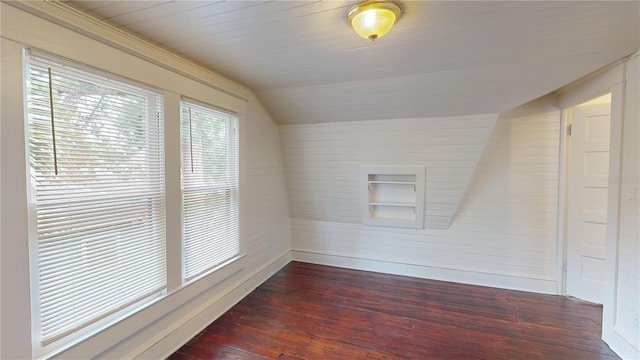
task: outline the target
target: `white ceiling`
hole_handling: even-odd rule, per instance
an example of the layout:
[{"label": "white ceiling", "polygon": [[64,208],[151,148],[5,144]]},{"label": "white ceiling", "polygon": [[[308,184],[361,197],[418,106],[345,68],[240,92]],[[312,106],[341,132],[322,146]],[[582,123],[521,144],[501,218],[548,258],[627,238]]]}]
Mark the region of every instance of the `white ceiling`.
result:
[{"label": "white ceiling", "polygon": [[482,1],[400,1],[404,14],[387,36],[372,43],[357,36],[345,21],[345,13],[354,2],[329,1],[96,1],[67,1],[73,7],[204,65],[252,88],[279,123],[306,123],[494,113],[500,113],[553,91],[637,50],[640,43],[640,1],[575,2],[511,1],[486,2]]}]

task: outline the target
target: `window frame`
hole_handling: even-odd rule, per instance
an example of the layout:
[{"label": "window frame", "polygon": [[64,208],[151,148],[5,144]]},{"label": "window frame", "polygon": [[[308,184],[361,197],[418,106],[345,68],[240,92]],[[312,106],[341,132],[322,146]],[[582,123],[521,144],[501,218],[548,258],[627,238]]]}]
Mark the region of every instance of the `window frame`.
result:
[{"label": "window frame", "polygon": [[[181,275],[183,286],[190,284],[217,271],[243,257],[240,236],[240,198],[241,194],[240,183],[240,121],[238,114],[188,97],[182,96],[180,100],[180,163],[181,176],[180,183],[181,205],[181,232],[182,236],[181,247],[182,251],[181,262]],[[229,200],[225,207],[230,208],[235,219],[231,219],[235,234],[234,238],[236,249],[234,253],[220,262],[214,263],[192,274],[187,274],[186,234],[185,225],[185,194],[192,191],[185,190],[185,172],[190,165],[185,163],[186,156],[183,152],[185,148],[183,129],[183,108],[191,105],[204,111],[209,111],[211,116],[221,115],[225,117],[227,129],[234,132],[225,136],[225,149],[227,153],[225,165],[225,173],[228,179],[231,171],[233,177],[232,181],[224,184],[217,184],[199,187],[193,192],[222,190],[226,192]],[[193,161],[190,154],[187,159]]]},{"label": "window frame", "polygon": [[[24,109],[26,168],[27,191],[29,263],[30,271],[32,343],[34,357],[52,356],[67,348],[84,340],[160,300],[168,294],[167,243],[166,224],[168,220],[166,214],[167,201],[165,192],[167,178],[165,156],[166,148],[164,118],[164,105],[166,100],[162,91],[144,84],[121,77],[105,71],[42,51],[25,49],[23,60],[24,82]],[[159,146],[156,153],[160,174],[155,193],[160,196],[162,209],[158,212],[162,237],[161,241],[164,282],[161,287],[124,305],[95,317],[89,322],[74,329],[52,337],[48,340],[43,339],[42,326],[42,310],[40,302],[40,291],[41,283],[39,278],[40,266],[37,206],[38,202],[36,198],[37,189],[33,183],[34,174],[31,165],[31,136],[29,132],[31,114],[28,107],[30,103],[29,86],[30,77],[28,73],[33,68],[41,69],[44,62],[56,68],[58,74],[71,77],[78,80],[122,90],[146,99],[144,127],[144,143],[147,148]],[[149,124],[157,120],[157,137],[151,137],[155,142],[150,142]],[[112,194],[105,196],[105,200],[118,197]],[[150,176],[148,172],[144,177],[149,182]],[[148,164],[148,158],[144,161]]]}]

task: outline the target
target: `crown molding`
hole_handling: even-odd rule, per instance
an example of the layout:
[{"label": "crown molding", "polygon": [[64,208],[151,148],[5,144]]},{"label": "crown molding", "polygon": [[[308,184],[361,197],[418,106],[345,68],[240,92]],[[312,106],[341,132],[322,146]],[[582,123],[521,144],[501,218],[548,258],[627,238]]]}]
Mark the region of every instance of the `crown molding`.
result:
[{"label": "crown molding", "polygon": [[199,82],[242,100],[247,101],[254,96],[251,89],[190,60],[148,42],[120,29],[99,20],[71,7],[64,3],[57,0],[41,0],[39,1],[6,1],[5,3],[69,29],[103,43]]}]

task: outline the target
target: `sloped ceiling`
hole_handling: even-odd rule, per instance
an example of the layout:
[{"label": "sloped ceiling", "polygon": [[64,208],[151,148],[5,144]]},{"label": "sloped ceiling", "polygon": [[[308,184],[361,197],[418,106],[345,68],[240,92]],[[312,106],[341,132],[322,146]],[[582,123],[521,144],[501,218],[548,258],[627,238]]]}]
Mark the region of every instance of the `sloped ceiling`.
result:
[{"label": "sloped ceiling", "polygon": [[575,2],[513,1],[468,1],[464,2],[400,1],[405,13],[387,36],[373,43],[359,38],[346,23],[345,14],[353,2],[326,1],[66,1],[68,5],[206,66],[252,88],[279,123],[289,124],[500,113],[553,91],[637,50],[640,43],[640,3],[636,1]]}]

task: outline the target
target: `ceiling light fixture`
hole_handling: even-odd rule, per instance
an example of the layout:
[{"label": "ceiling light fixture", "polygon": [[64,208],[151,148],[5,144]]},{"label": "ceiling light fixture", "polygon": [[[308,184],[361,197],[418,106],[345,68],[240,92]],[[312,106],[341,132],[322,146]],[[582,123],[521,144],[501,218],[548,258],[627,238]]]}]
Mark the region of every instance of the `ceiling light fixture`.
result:
[{"label": "ceiling light fixture", "polygon": [[361,2],[353,6],[347,13],[347,20],[359,36],[374,41],[388,33],[395,22],[401,15],[401,9],[399,5],[393,1],[381,0],[370,0]]}]

